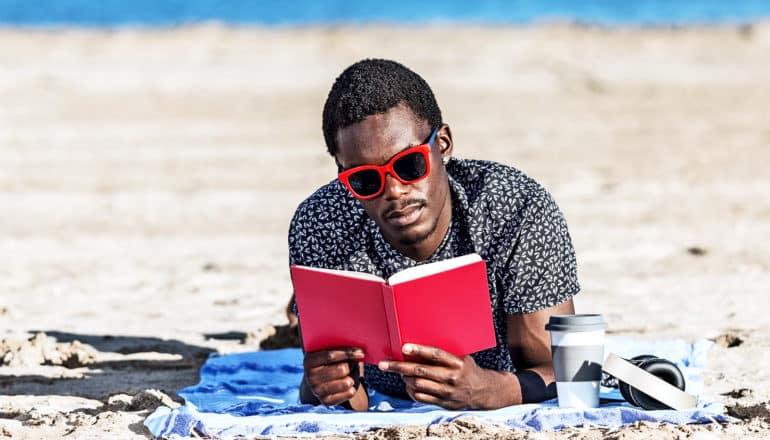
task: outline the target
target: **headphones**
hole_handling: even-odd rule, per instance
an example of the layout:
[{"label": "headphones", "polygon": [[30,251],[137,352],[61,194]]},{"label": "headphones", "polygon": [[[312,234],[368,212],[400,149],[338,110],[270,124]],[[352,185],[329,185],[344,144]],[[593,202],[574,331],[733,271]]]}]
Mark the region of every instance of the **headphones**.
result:
[{"label": "headphones", "polygon": [[[671,361],[651,355],[639,355],[627,361],[636,367],[660,379],[678,389],[684,391],[685,387],[685,379],[680,369]],[[618,378],[610,374],[607,383],[608,386],[613,386],[615,381],[619,390],[624,399],[630,403],[647,410],[659,410],[672,409],[672,407],[660,401],[641,391],[637,388]]]}]

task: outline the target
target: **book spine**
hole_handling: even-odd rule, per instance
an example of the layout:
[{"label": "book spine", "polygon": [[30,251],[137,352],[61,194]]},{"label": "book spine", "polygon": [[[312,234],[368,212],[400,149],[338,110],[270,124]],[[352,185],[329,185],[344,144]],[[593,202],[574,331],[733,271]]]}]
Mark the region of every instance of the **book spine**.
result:
[{"label": "book spine", "polygon": [[382,283],[382,294],[388,327],[388,332],[390,340],[391,354],[391,359],[399,361],[403,361],[404,359],[401,347],[403,343],[402,342],[398,321],[396,305],[394,294],[394,290],[392,286]]}]

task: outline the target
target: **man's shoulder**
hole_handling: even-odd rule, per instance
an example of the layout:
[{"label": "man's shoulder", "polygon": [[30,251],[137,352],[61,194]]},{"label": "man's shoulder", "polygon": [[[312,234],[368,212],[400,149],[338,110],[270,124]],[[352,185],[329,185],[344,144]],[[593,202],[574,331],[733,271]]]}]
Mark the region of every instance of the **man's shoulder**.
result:
[{"label": "man's shoulder", "polygon": [[483,243],[482,253],[487,256],[506,256],[525,229],[556,228],[560,230],[564,228],[564,218],[555,201],[543,186],[516,168],[495,162],[479,160],[459,160],[453,168],[452,177],[461,188],[467,203],[467,218],[469,229],[479,243]]},{"label": "man's shoulder", "polygon": [[292,219],[289,229],[289,245],[290,255],[293,263],[309,265],[328,266],[324,261],[331,261],[343,254],[357,247],[357,243],[361,240],[365,218],[365,213],[359,202],[351,196],[345,188],[335,180],[321,187],[299,204]]},{"label": "man's shoulder", "polygon": [[299,227],[306,226],[313,228],[343,228],[352,223],[360,223],[364,212],[362,207],[336,179],[319,188],[299,204],[294,214],[292,223]]},{"label": "man's shoulder", "polygon": [[454,162],[449,174],[464,190],[470,204],[475,205],[481,204],[498,206],[502,208],[523,209],[534,203],[541,201],[550,200],[550,196],[543,186],[520,170],[514,167],[497,162],[485,160],[459,159]]}]

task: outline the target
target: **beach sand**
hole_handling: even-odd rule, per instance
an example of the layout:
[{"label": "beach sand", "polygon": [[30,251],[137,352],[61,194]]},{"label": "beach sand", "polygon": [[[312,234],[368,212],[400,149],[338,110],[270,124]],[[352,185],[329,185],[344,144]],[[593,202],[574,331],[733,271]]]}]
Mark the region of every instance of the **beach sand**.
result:
[{"label": "beach sand", "polygon": [[[571,429],[571,438],[761,438],[770,436],[770,296],[770,170],[770,86],[770,25],[676,29],[606,29],[551,24],[532,27],[367,27],[272,29],[231,28],[215,25],[164,30],[74,31],[0,30],[0,421],[0,437],[111,439],[149,438],[142,420],[158,404],[177,405],[176,390],[197,383],[199,366],[211,351],[231,352],[257,349],[261,340],[286,324],[283,308],[291,293],[287,264],[286,227],[298,202],[334,176],[335,167],[322,142],[320,112],[330,85],[345,66],[364,57],[391,57],[418,71],[431,84],[454,135],[456,156],[496,160],[519,168],[549,189],[566,216],[577,253],[582,291],[575,299],[577,312],[604,313],[612,333],[655,339],[716,340],[705,373],[706,393],[720,398],[744,422],[680,427],[640,424],[609,433],[599,428]],[[515,433],[467,420],[440,426],[385,429],[367,434],[371,438],[558,438],[562,433]]]}]

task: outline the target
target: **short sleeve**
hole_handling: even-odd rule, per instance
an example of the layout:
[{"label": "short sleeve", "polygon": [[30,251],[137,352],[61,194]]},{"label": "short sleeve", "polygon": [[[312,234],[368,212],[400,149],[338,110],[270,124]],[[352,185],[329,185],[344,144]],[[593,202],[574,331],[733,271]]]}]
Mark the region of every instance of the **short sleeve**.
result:
[{"label": "short sleeve", "polygon": [[306,252],[302,252],[309,247],[308,241],[313,238],[308,234],[306,224],[309,220],[301,209],[296,211],[289,226],[288,241],[289,265],[309,265],[309,263]]},{"label": "short sleeve", "polygon": [[361,233],[363,210],[360,206],[356,206],[357,202],[338,181],[334,180],[316,191],[298,206],[289,225],[288,237],[289,265],[299,265],[331,269],[346,269],[345,264],[355,250],[361,247]]},{"label": "short sleeve", "polygon": [[564,216],[550,195],[544,190],[531,198],[525,210],[512,251],[506,265],[502,270],[503,308],[507,314],[531,313],[562,303],[579,292],[575,254]]},{"label": "short sleeve", "polygon": [[336,179],[320,188],[298,206],[290,223],[288,236],[289,264],[334,269],[343,269],[351,254],[361,247],[363,220],[366,214],[359,202],[351,196],[341,183]]}]

